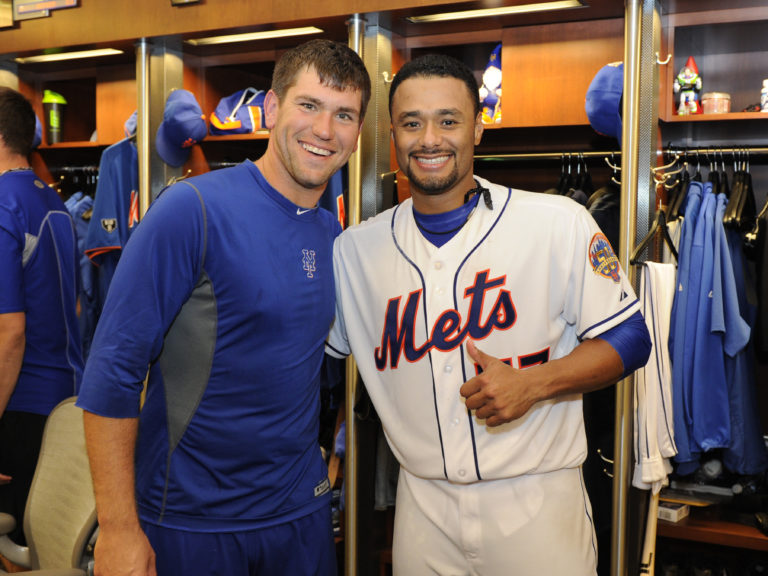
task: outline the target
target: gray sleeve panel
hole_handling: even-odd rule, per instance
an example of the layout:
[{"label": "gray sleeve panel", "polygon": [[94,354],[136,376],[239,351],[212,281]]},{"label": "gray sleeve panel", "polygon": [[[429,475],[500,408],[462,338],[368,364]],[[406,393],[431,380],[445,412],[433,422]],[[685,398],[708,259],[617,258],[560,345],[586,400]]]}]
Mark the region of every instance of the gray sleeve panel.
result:
[{"label": "gray sleeve panel", "polygon": [[194,185],[185,182],[194,189],[201,204],[203,219],[203,234],[202,253],[200,265],[200,277],[189,298],[183,305],[165,337],[163,350],[158,360],[164,383],[168,422],[169,448],[169,457],[180,441],[199,404],[207,386],[212,366],[216,343],[217,327],[217,307],[212,283],[204,268],[207,245],[207,220],[205,206],[201,194]]},{"label": "gray sleeve panel", "polygon": [[216,304],[212,283],[204,271],[189,299],[185,302],[165,338],[163,350],[158,360],[164,383],[168,421],[169,453],[173,452],[183,435],[198,406],[207,386],[211,370],[216,342],[217,320]]}]

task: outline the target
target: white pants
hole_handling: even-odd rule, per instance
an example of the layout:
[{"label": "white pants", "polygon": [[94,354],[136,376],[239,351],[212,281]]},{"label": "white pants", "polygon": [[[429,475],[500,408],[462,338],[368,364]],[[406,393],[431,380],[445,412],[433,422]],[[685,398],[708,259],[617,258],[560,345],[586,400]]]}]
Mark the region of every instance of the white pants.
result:
[{"label": "white pants", "polygon": [[398,483],[393,546],[393,574],[400,576],[595,576],[597,561],[597,546],[593,527],[591,506],[584,486],[581,468],[576,468],[503,480],[483,481],[471,484],[457,484],[442,480],[424,480],[401,469]]}]

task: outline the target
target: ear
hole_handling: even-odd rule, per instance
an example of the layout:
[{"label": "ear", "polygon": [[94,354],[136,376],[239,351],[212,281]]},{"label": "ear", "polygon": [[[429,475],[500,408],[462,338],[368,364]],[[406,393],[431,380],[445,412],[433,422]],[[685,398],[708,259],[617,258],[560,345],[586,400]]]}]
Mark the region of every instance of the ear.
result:
[{"label": "ear", "polygon": [[484,126],[482,122],[482,112],[479,112],[476,117],[475,122],[474,132],[475,134],[474,143],[476,146],[480,144],[484,129]]},{"label": "ear", "polygon": [[264,114],[265,118],[265,126],[269,131],[274,127],[277,117],[279,105],[279,100],[276,94],[270,89],[265,96],[263,103]]}]

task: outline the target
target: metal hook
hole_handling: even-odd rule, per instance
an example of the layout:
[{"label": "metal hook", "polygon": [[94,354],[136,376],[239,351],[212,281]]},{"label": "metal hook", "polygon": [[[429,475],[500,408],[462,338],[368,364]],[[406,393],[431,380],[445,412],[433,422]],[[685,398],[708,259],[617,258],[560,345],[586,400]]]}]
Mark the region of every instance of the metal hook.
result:
[{"label": "metal hook", "polygon": [[382,75],[385,83],[388,84],[393,82],[395,75],[394,73],[391,77],[389,74],[389,72],[385,71],[381,73],[383,74]]},{"label": "metal hook", "polygon": [[191,169],[188,169],[186,173],[182,175],[178,176],[174,176],[170,178],[166,185],[166,186],[170,186],[178,182],[187,178],[191,175],[192,171]]},{"label": "metal hook", "polygon": [[654,175],[657,173],[670,168],[675,165],[675,164],[679,159],[679,154],[675,152],[674,159],[670,163],[665,165],[653,168],[652,166],[651,171]]},{"label": "metal hook", "polygon": [[605,161],[607,165],[615,171],[620,171],[622,167],[618,166],[617,166],[611,163],[607,157],[604,157],[604,161]]},{"label": "metal hook", "polygon": [[[610,181],[619,186],[621,186],[621,181],[616,178],[616,174],[621,170],[621,167],[616,165],[610,161],[607,157],[604,157],[604,160],[609,167],[613,170]],[[615,163],[613,151],[611,154],[611,161],[612,159]]]},{"label": "metal hook", "polygon": [[612,465],[614,464],[614,460],[608,458],[603,455],[601,450],[599,447],[596,451],[600,458],[605,462]]},{"label": "metal hook", "polygon": [[663,61],[660,60],[659,53],[657,52],[655,53],[656,57],[656,63],[659,65],[665,65],[669,63],[672,57],[672,54],[668,54],[665,60]]}]

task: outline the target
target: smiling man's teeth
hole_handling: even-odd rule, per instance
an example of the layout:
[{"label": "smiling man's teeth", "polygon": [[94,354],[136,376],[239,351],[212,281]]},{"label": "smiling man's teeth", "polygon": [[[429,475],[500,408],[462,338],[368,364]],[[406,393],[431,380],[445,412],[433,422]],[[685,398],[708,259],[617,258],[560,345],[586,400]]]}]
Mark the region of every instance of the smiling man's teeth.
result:
[{"label": "smiling man's teeth", "polygon": [[418,161],[423,164],[436,165],[445,162],[448,158],[448,156],[442,156],[434,158],[419,158]]},{"label": "smiling man's teeth", "polygon": [[313,153],[324,156],[331,156],[331,151],[322,149],[316,147],[309,144],[304,143],[302,145],[304,149]]}]

